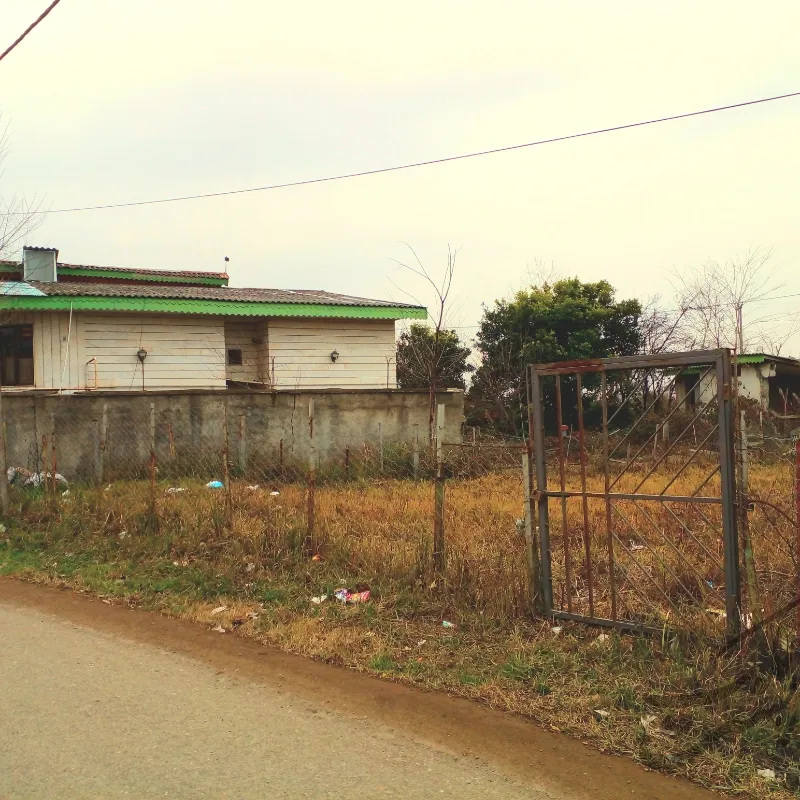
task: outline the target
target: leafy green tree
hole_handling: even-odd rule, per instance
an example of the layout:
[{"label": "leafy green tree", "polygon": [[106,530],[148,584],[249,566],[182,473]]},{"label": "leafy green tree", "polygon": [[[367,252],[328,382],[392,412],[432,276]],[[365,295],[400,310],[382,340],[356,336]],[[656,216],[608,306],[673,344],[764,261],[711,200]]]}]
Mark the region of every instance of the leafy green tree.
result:
[{"label": "leafy green tree", "polygon": [[465,376],[475,370],[473,366],[467,362],[472,350],[463,344],[454,330],[436,330],[426,325],[415,323],[402,333],[398,340],[396,359],[398,386],[402,388],[423,388],[427,389],[431,386],[438,388],[465,388]]},{"label": "leafy green tree", "polygon": [[[497,300],[492,308],[485,308],[476,342],[482,361],[476,372],[468,394],[468,423],[492,428],[504,434],[521,435],[526,431],[527,406],[525,368],[531,364],[630,355],[638,352],[641,340],[639,321],[642,310],[638,300],[616,300],[614,288],[605,280],[589,284],[570,277],[519,291],[511,300]],[[598,413],[596,405],[600,381],[596,375],[586,374],[583,378],[584,412],[589,425]],[[575,421],[577,397],[574,378],[562,378],[564,422],[569,425]],[[555,420],[555,382],[550,378],[543,385],[545,424],[552,430]]]}]

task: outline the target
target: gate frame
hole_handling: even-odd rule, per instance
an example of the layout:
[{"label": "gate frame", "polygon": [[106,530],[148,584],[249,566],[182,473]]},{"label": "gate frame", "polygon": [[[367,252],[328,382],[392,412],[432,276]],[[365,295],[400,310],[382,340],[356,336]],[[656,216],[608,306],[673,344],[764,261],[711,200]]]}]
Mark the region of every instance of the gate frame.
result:
[{"label": "gate frame", "polygon": [[[542,403],[541,378],[559,375],[579,375],[587,373],[601,373],[605,385],[605,374],[611,370],[671,369],[695,366],[713,367],[716,380],[718,435],[717,450],[720,460],[722,527],[727,623],[730,636],[739,635],[741,626],[741,594],[739,546],[737,524],[736,454],[734,431],[734,388],[732,384],[731,351],[725,348],[711,350],[655,355],[651,354],[528,365],[527,373],[529,440],[534,462],[535,483],[530,494],[531,518],[534,504],[538,521],[541,573],[541,599],[544,613],[556,619],[580,621],[599,626],[641,631],[647,627],[633,622],[571,613],[554,609],[553,604],[549,514],[549,498],[577,497],[605,499],[607,505],[613,499],[655,499],[654,495],[611,493],[606,486],[603,492],[587,492],[584,485],[580,491],[552,491],[547,488],[547,461]],[[603,432],[607,436],[607,419],[604,413]]]}]

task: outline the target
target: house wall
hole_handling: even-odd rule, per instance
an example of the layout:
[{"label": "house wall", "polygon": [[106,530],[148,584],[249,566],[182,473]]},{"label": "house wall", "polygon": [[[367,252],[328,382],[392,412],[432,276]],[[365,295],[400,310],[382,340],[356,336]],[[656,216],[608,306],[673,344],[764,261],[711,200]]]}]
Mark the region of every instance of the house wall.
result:
[{"label": "house wall", "polygon": [[[45,388],[68,388],[84,385],[81,357],[81,335],[79,331],[79,315],[73,314],[71,320],[69,312],[12,312],[3,312],[0,323],[4,325],[16,325],[31,324],[33,329],[34,386]],[[6,390],[14,390],[7,386]]]},{"label": "house wall", "polygon": [[[243,319],[159,314],[85,313],[56,312],[10,313],[3,316],[3,324],[33,324],[34,339],[34,384],[37,389],[99,389],[131,390],[142,389],[142,367],[136,355],[140,347],[147,351],[144,367],[144,389],[177,389],[224,388],[227,380],[269,384],[279,389],[332,388],[396,388],[395,343],[395,324],[393,320],[308,319],[299,318]],[[243,365],[227,365],[228,348],[242,349]],[[336,363],[331,362],[330,353],[335,350],[340,354]]]},{"label": "house wall", "polygon": [[739,379],[739,396],[745,398],[758,401],[764,409],[769,407],[769,385],[768,378],[775,375],[775,365],[765,364],[742,364]]},{"label": "house wall", "polygon": [[[278,389],[317,388],[388,388],[396,388],[395,352],[396,348],[394,320],[369,320],[270,318],[268,329],[270,363],[274,365],[274,387]],[[330,353],[335,350],[340,353],[336,363],[331,362]]]},{"label": "house wall", "polygon": [[[165,472],[185,469],[206,479],[221,478],[220,459],[226,439],[224,421],[227,414],[227,435],[230,461],[255,479],[278,468],[295,466],[305,472],[312,452],[309,421],[309,404],[314,401],[314,451],[318,465],[343,464],[347,446],[355,458],[365,445],[377,446],[381,440],[389,448],[416,440],[424,447],[427,438],[429,401],[427,391],[396,390],[270,391],[225,390],[184,392],[92,392],[68,395],[10,394],[3,397],[8,465],[40,470],[42,435],[52,444],[52,430],[55,434],[58,471],[71,480],[109,480],[121,475],[147,475],[151,447]],[[445,442],[459,442],[463,415],[463,391],[448,390],[437,393],[437,402],[446,405]]]},{"label": "house wall", "polygon": [[226,357],[226,375],[228,380],[235,381],[266,384],[270,384],[269,363],[268,328],[267,320],[255,319],[226,319],[224,325],[225,345],[227,349],[236,348],[242,350],[242,365],[228,365]]},{"label": "house wall", "polygon": [[[739,397],[758,401],[765,409],[769,406],[769,378],[775,376],[775,366],[766,364],[741,364],[740,369],[740,374],[738,378]],[[699,384],[695,390],[695,405],[705,405],[716,396],[716,377],[712,370]],[[698,381],[699,375],[684,375],[677,383],[676,399],[679,403]]]},{"label": "house wall", "polygon": [[[114,314],[82,314],[80,331],[83,339],[83,362],[97,358],[97,389],[111,389],[169,388],[182,389],[225,387],[225,334],[223,318],[158,314],[144,315],[118,313]],[[142,366],[137,357],[140,347],[147,351],[144,367],[144,384],[142,384]],[[89,387],[94,388],[92,366],[89,366]]]}]

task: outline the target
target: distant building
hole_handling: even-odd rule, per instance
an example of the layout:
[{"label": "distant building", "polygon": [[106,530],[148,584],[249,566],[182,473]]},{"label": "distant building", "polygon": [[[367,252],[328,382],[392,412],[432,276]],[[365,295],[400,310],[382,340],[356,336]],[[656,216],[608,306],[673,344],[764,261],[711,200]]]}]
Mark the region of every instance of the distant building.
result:
[{"label": "distant building", "polygon": [[276,389],[395,389],[395,321],[401,318],[423,319],[428,315],[420,306],[334,294],[324,291],[228,287],[227,273],[133,269],[59,263],[56,249],[25,247],[22,262],[0,261],[0,381],[3,391],[182,390],[223,389],[230,386]]},{"label": "distant building", "polygon": [[[800,360],[763,353],[742,354],[736,358],[739,397],[753,401],[764,411],[769,411],[778,416],[791,416],[800,415]],[[716,395],[717,387],[714,371],[704,374],[706,368],[693,368],[682,371],[676,378],[676,392],[678,403],[685,398],[688,406],[693,407],[704,405]]]}]

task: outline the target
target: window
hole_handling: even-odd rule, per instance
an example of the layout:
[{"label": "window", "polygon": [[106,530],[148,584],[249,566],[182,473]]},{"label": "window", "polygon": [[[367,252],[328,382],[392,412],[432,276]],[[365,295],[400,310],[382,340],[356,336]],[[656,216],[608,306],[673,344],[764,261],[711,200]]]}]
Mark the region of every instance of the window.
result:
[{"label": "window", "polygon": [[33,332],[32,325],[17,325],[15,326],[0,326],[0,384],[7,386],[32,386],[34,382],[33,365]]},{"label": "window", "polygon": [[243,361],[242,356],[242,350],[237,348],[238,349],[227,349],[227,361],[228,365],[234,366],[238,366],[242,365]]}]

